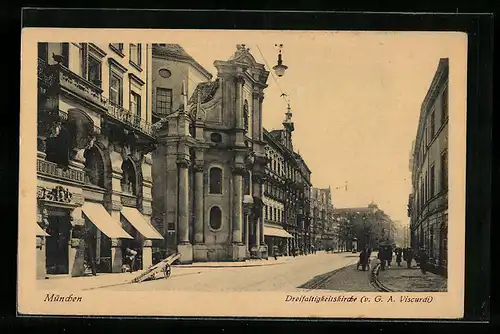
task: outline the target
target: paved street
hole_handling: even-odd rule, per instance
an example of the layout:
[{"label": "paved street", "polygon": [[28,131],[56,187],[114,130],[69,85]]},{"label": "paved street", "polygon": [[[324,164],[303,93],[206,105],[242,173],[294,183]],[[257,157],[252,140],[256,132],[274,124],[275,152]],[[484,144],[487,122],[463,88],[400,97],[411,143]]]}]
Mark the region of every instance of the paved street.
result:
[{"label": "paved street", "polygon": [[[345,253],[335,254],[327,254],[323,252],[316,254],[291,258],[273,265],[245,267],[198,267],[194,266],[188,267],[177,266],[172,269],[172,274],[170,278],[136,284],[118,285],[104,288],[110,290],[143,291],[147,290],[206,291],[257,291],[302,290],[298,287],[318,276],[355,263],[358,259],[358,254]],[[269,262],[276,261],[270,257]]]}]

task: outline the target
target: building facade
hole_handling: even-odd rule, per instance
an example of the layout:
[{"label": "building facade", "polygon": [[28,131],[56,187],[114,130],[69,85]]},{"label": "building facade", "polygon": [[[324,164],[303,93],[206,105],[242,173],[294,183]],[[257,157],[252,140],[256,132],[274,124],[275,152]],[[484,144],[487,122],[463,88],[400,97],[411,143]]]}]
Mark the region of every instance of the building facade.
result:
[{"label": "building facade", "polygon": [[338,236],[336,232],[338,227],[337,221],[334,218],[334,208],[331,196],[331,187],[327,188],[312,188],[311,195],[311,203],[310,201],[311,209],[312,221],[311,223],[313,240],[312,242],[317,250],[338,250]]},{"label": "building facade", "polygon": [[151,64],[151,46],[146,44],[102,43],[38,43],[38,100],[37,165],[37,272],[39,279],[51,274],[85,275],[93,266],[98,272],[121,272],[123,262],[123,248],[128,247],[139,251],[139,268],[148,266],[152,261],[151,241],[163,238],[150,223],[152,197],[151,152],[155,148],[156,140],[151,124],[151,103],[149,95],[152,80],[148,76]]},{"label": "building facade", "polygon": [[428,254],[431,262],[440,273],[446,274],[447,263],[448,205],[448,82],[449,66],[447,58],[441,58],[431,84],[422,104],[417,133],[414,143],[414,148],[411,160],[412,192],[409,197],[408,212],[411,222],[411,244],[414,249],[423,248]]},{"label": "building facade", "polygon": [[292,135],[294,125],[290,106],[288,106],[282,129],[269,131],[264,129],[264,137],[267,160],[266,171],[266,180],[264,186],[264,216],[266,224],[264,230],[266,243],[270,248],[277,244],[280,254],[291,255],[293,251],[299,254],[308,254],[311,250],[311,222],[310,208],[311,172],[304,160],[293,148]]},{"label": "building facade", "polygon": [[339,224],[337,229],[339,244],[341,251],[355,250],[359,251],[366,247],[377,248],[382,244],[394,245],[394,237],[395,225],[391,218],[373,202],[365,207],[335,208],[334,213],[334,218]]},{"label": "building facade", "polygon": [[[182,89],[172,90],[172,99],[178,96],[178,109],[172,101],[172,113],[159,112],[159,98],[154,99],[155,113],[159,115],[158,136],[159,145],[155,153],[154,201],[158,206],[155,213],[155,220],[167,238],[165,246],[167,252],[180,252],[180,263],[189,263],[195,261],[240,261],[252,257],[267,257],[267,247],[264,241],[263,201],[262,186],[265,176],[266,159],[262,123],[262,103],[269,73],[262,64],[257,63],[247,47],[239,44],[235,53],[226,61],[217,60],[213,63],[217,70],[217,78],[207,82],[208,72],[198,67],[192,59],[187,62],[195,69],[187,71],[189,77],[176,84]],[[168,61],[159,58],[153,69],[154,74],[167,66]],[[155,53],[164,55],[170,52],[171,45],[157,45]],[[196,78],[188,78],[197,71],[203,82],[197,83]],[[188,91],[191,80],[194,90],[190,97]]]}]

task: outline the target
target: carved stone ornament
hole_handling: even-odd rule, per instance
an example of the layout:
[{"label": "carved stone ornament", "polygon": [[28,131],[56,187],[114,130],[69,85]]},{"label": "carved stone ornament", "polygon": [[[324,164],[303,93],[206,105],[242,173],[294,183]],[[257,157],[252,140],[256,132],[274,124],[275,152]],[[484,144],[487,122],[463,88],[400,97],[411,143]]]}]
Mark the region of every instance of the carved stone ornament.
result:
[{"label": "carved stone ornament", "polygon": [[67,203],[71,203],[73,195],[67,188],[63,188],[62,186],[57,186],[52,189],[42,188],[37,188],[37,198],[43,200],[51,201],[54,202]]}]

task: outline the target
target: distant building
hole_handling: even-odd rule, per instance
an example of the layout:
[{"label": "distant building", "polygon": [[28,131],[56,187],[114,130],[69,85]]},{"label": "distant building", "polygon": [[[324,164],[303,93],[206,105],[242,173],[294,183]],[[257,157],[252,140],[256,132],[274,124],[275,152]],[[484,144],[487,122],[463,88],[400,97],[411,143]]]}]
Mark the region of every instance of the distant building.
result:
[{"label": "distant building", "polygon": [[330,188],[312,188],[311,195],[311,213],[312,219],[311,221],[313,241],[312,242],[317,250],[323,250],[327,249],[338,250],[338,239],[337,230],[338,226],[337,222],[334,218],[334,209],[331,196],[331,189]]},{"label": "distant building", "polygon": [[413,248],[425,248],[430,258],[430,262],[435,265],[437,271],[446,275],[448,249],[447,245],[448,225],[448,93],[449,58],[441,58],[431,84],[422,104],[413,153],[411,160],[412,186],[412,192],[409,197],[408,214],[411,219],[411,243]]},{"label": "distant building", "polygon": [[338,230],[338,237],[341,250],[350,250],[354,247],[360,250],[366,246],[376,248],[381,244],[394,244],[394,234],[395,230],[393,220],[373,202],[365,207],[339,208],[335,208],[334,212],[334,216],[339,225]]}]

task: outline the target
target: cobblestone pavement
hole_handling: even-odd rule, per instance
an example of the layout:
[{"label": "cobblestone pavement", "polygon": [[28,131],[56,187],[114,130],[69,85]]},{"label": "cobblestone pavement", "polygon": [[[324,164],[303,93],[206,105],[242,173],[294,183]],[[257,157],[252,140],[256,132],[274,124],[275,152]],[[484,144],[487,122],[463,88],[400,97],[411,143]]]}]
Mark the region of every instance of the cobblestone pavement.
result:
[{"label": "cobblestone pavement", "polygon": [[428,272],[424,275],[418,267],[413,267],[409,269],[406,266],[406,262],[402,262],[402,267],[394,266],[390,267],[383,271],[379,271],[378,280],[385,286],[391,290],[395,291],[416,292],[447,292],[447,279],[441,276]]},{"label": "cobblestone pavement", "polygon": [[319,253],[289,258],[280,265],[245,267],[228,267],[222,268],[216,267],[208,268],[186,267],[178,266],[172,269],[172,274],[169,278],[135,284],[113,286],[104,289],[110,290],[133,291],[167,290],[186,291],[300,291],[305,290],[298,287],[317,276],[356,263],[359,255],[349,253],[329,254]]},{"label": "cobblestone pavement", "polygon": [[[379,291],[375,287],[371,285],[371,270],[362,271],[357,269],[355,264],[350,265],[316,277],[305,284],[301,287],[308,289],[334,290],[344,292],[375,292]],[[373,267],[377,262],[374,258],[371,262]]]}]

